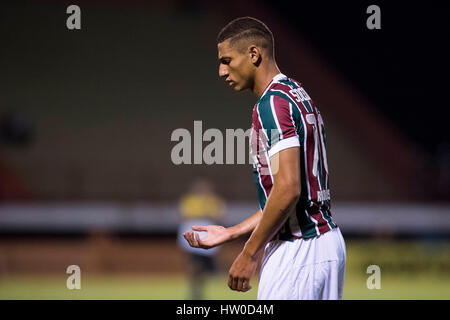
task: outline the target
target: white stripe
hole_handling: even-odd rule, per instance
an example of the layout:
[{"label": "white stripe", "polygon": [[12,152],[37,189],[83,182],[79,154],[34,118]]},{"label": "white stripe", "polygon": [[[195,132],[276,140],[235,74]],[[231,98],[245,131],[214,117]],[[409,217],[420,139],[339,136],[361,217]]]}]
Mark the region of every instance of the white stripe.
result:
[{"label": "white stripe", "polygon": [[268,154],[270,158],[274,155],[283,150],[289,148],[296,147],[300,147],[299,137],[298,136],[294,136],[279,141],[273,146],[269,149]]},{"label": "white stripe", "polygon": [[271,168],[270,159],[267,152],[263,153],[265,154],[266,160],[268,164],[268,168],[269,170],[272,183],[272,187],[273,186],[273,182],[274,182],[273,178],[273,174]]},{"label": "white stripe", "polygon": [[272,89],[271,92],[277,92],[282,93],[287,96],[290,100],[295,100],[291,98],[293,97],[288,96],[290,95],[288,94],[284,91],[276,89]]}]

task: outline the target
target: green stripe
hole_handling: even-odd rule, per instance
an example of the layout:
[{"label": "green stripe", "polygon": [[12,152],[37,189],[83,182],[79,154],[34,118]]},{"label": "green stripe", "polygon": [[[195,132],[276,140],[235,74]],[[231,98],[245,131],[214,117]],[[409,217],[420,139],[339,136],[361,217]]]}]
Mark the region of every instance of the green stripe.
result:
[{"label": "green stripe", "polygon": [[308,212],[307,214],[306,209],[307,204],[303,203],[302,205],[298,205],[296,209],[296,214],[302,234],[302,237],[305,239],[313,238],[317,236],[318,236],[315,226],[317,225],[309,218]]},{"label": "green stripe", "polygon": [[263,210],[265,206],[266,200],[266,196],[264,191],[260,183],[260,178],[259,173],[257,168],[254,168],[253,170],[254,182],[256,186],[258,199],[261,210]]},{"label": "green stripe", "polygon": [[320,209],[319,209],[321,213],[324,218],[328,223],[331,228],[334,228],[335,227],[331,220],[331,219],[326,212],[323,211],[321,207]]},{"label": "green stripe", "polygon": [[325,213],[325,217],[332,227],[332,228],[336,228],[337,226],[333,222],[330,215],[327,213],[330,212],[330,200],[328,200],[324,202],[323,209],[322,209]]},{"label": "green stripe", "polygon": [[[303,227],[302,231],[302,235],[304,239],[308,239],[316,237],[319,235],[315,227],[316,226],[314,222],[311,222]],[[303,231],[304,230],[306,231]]]},{"label": "green stripe", "polygon": [[289,86],[296,89],[297,88],[299,88],[299,86],[294,82],[287,80],[280,80],[279,82]]},{"label": "green stripe", "polygon": [[301,102],[303,103],[303,104],[307,110],[307,111],[311,113],[312,111],[313,113],[313,110],[311,104],[306,100],[305,100]]},{"label": "green stripe", "polygon": [[274,144],[279,141],[279,132],[272,111],[270,101],[270,95],[267,99],[262,99],[258,105],[258,110],[262,125],[263,130],[265,130],[268,138],[268,144],[269,148]]}]

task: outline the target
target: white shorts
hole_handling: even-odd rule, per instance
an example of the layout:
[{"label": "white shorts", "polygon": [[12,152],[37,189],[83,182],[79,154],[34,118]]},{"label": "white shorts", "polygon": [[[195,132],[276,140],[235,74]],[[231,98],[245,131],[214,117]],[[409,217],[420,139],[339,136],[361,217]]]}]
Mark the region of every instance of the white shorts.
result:
[{"label": "white shorts", "polygon": [[301,239],[290,241],[275,240],[268,243],[265,249],[261,268],[258,295],[258,300],[333,300],[342,299],[345,272],[346,254],[345,242],[339,229],[335,228],[315,238],[305,240]]}]

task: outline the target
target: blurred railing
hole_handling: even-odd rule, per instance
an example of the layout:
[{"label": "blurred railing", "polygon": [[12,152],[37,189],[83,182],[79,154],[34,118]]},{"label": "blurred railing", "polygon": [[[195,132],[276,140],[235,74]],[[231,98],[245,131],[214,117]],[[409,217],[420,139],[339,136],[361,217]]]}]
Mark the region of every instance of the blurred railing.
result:
[{"label": "blurred railing", "polygon": [[[111,232],[148,233],[172,233],[176,231],[180,221],[178,206],[172,203],[163,204],[141,203],[133,203],[129,204],[92,202],[94,203],[19,204],[0,204],[0,233],[29,232],[37,233],[54,232],[60,233],[69,232],[88,232],[99,229]],[[450,205],[444,204],[364,203],[333,203],[332,210],[333,216],[344,233],[365,234],[369,236],[377,233],[398,234],[437,234],[445,236],[450,235]],[[226,213],[223,221],[223,225],[232,225],[241,221],[255,212],[259,209],[254,203],[240,202],[228,203]]]}]

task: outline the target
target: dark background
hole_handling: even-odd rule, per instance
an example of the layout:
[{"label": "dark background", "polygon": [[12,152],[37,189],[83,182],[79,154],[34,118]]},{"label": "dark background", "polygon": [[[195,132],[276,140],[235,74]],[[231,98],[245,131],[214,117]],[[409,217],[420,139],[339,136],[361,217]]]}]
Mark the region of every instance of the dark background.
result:
[{"label": "dark background", "polygon": [[[327,59],[355,86],[382,111],[384,115],[401,129],[431,157],[436,157],[448,147],[449,135],[446,125],[447,119],[445,115],[448,106],[444,94],[447,82],[449,47],[446,40],[449,36],[448,6],[442,2],[432,1],[417,4],[407,1],[360,1],[356,2],[296,1],[289,3],[278,1],[270,1],[273,8],[279,12],[293,28],[303,35],[319,50],[321,55]],[[372,3],[381,7],[382,29],[374,31],[362,28],[366,17],[360,14]]]},{"label": "dark background", "polygon": [[[257,201],[250,164],[218,165],[176,165],[171,162],[172,132],[181,127],[193,132],[193,121],[202,120],[203,129],[249,129],[252,108],[257,98],[249,92],[232,92],[218,76],[216,37],[221,28],[233,18],[249,15],[263,20],[275,35],[277,63],[283,73],[301,82],[322,113],[327,133],[327,151],[333,214],[344,235],[348,253],[344,299],[445,299],[448,295],[450,162],[447,118],[448,52],[449,25],[448,8],[441,2],[429,1],[416,4],[405,1],[190,1],[172,0],[160,1],[84,0],[74,1],[4,1],[0,6],[0,299],[104,299],[187,299],[186,254],[177,244],[176,235],[180,221],[179,201],[198,176],[209,180],[226,203],[223,225],[235,224],[256,211]],[[256,299],[255,289],[245,295],[231,294],[222,278],[245,242],[244,238],[224,246],[218,257],[223,271],[210,285],[209,299]],[[80,265],[83,276],[82,291],[65,289],[67,265]],[[372,264],[382,267],[382,290],[368,290],[366,267]],[[66,29],[67,7],[73,3],[81,7],[81,30]],[[367,6],[374,4],[381,8],[381,31],[366,28]]]},{"label": "dark background", "polygon": [[[70,31],[65,27],[67,1],[24,1],[3,4],[1,14],[1,64],[3,72],[0,79],[1,151],[1,198],[38,201],[98,199],[128,201],[171,201],[183,193],[183,184],[172,182],[178,180],[189,181],[199,174],[215,180],[221,193],[229,199],[256,199],[249,166],[240,165],[218,165],[174,166],[170,160],[170,152],[174,144],[169,138],[174,129],[181,127],[193,131],[193,120],[203,120],[203,128],[249,128],[249,111],[255,100],[249,93],[239,94],[229,91],[217,76],[215,37],[222,26],[231,19],[243,15],[252,15],[266,21],[275,33],[278,62],[283,72],[301,81],[320,106],[328,129],[332,188],[335,200],[356,201],[447,201],[449,192],[449,148],[446,124],[446,91],[448,20],[442,3],[428,2],[419,6],[406,2],[377,2],[381,9],[381,30],[369,30],[366,26],[368,1],[335,3],[321,1],[212,3],[199,1],[146,2],[142,1],[79,1],[82,11],[82,30]],[[327,87],[322,85],[323,79],[331,79]]]}]

